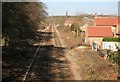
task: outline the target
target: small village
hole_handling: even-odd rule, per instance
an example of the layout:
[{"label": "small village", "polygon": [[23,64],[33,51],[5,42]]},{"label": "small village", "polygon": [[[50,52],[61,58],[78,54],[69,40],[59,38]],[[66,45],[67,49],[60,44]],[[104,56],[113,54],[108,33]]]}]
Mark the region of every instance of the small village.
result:
[{"label": "small village", "polygon": [[[83,24],[83,25],[78,28],[81,30],[81,33],[84,37],[84,43],[88,45],[92,46],[94,42],[97,46],[95,47],[103,49],[110,49],[114,51],[115,49],[116,51],[116,46],[120,47],[118,46],[120,46],[119,41],[119,40],[114,41],[114,38],[118,38],[120,36],[119,25],[119,21],[117,16],[97,16],[97,14],[96,12],[93,19],[91,19],[86,17],[82,17],[84,18],[82,21],[78,20],[80,21],[75,21],[71,18],[69,18],[65,21],[64,25],[70,27],[72,27],[70,26],[74,23]],[[106,37],[113,37],[113,42],[112,40],[110,41],[105,40]],[[111,43],[112,42],[114,43]]]}]

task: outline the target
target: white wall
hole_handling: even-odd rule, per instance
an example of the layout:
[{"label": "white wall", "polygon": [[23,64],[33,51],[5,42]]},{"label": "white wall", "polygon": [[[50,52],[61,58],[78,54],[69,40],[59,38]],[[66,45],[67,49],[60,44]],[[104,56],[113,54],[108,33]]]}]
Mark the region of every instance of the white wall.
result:
[{"label": "white wall", "polygon": [[116,47],[115,45],[117,45],[120,49],[120,42],[104,42],[102,43],[103,47],[102,45],[103,49],[109,49],[113,50],[117,48]]}]

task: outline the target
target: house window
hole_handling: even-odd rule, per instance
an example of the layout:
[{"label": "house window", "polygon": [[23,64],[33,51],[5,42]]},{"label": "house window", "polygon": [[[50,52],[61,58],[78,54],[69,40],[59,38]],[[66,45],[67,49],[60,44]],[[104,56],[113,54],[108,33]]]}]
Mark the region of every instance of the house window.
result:
[{"label": "house window", "polygon": [[113,27],[118,27],[115,25],[113,25]]}]

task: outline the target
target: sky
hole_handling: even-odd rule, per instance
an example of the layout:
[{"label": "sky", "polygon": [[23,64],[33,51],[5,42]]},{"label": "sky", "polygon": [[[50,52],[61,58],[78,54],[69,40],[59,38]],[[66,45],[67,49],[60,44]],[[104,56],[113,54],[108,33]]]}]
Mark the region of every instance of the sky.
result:
[{"label": "sky", "polygon": [[54,1],[55,0],[49,1],[44,1],[46,0],[42,1],[46,4],[47,8],[48,15],[51,16],[65,15],[66,11],[68,11],[68,15],[72,15],[83,14],[96,14],[94,13],[100,14],[113,15],[117,15],[118,13],[118,0],[110,0],[109,1],[107,0],[102,1],[104,0],[99,1],[101,0],[95,0],[97,1],[91,0],[92,1],[88,0],[81,1],[77,0],[79,1],[75,0],[67,1],[68,0],[64,1],[66,0],[62,1],[63,0],[59,1],[61,0],[57,1],[58,0]]}]

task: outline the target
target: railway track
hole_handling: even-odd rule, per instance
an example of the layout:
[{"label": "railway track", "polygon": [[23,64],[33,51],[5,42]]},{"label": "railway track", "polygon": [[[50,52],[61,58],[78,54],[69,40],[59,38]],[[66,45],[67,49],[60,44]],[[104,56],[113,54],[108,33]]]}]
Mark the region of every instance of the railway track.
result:
[{"label": "railway track", "polygon": [[[23,81],[28,82],[26,81],[33,80],[38,80],[42,82],[42,81],[49,80],[73,80],[72,76],[72,72],[71,74],[70,69],[67,61],[64,55],[64,53],[65,53],[61,43],[59,39],[58,34],[56,33],[54,28],[52,27],[54,30],[54,32],[50,34],[46,32],[42,38],[41,42],[40,42],[35,54],[24,76]],[[50,36],[54,37],[55,45],[54,47],[52,44],[47,44],[47,40],[46,42],[44,37],[47,37],[45,36]],[[51,29],[48,30],[51,31]]]},{"label": "railway track", "polygon": [[[72,74],[70,70],[69,64],[65,56],[65,52],[67,48],[65,46],[62,42],[59,35],[57,31],[57,29],[54,25],[53,28],[55,32],[54,31],[55,41],[55,46],[61,47],[60,48],[58,52],[62,52],[64,53],[60,54],[57,53],[59,59],[61,60],[61,58],[63,62],[64,60],[64,63],[59,62],[59,67],[61,71],[61,76],[62,80],[73,80],[73,78]],[[66,71],[68,73],[63,73]]]}]

